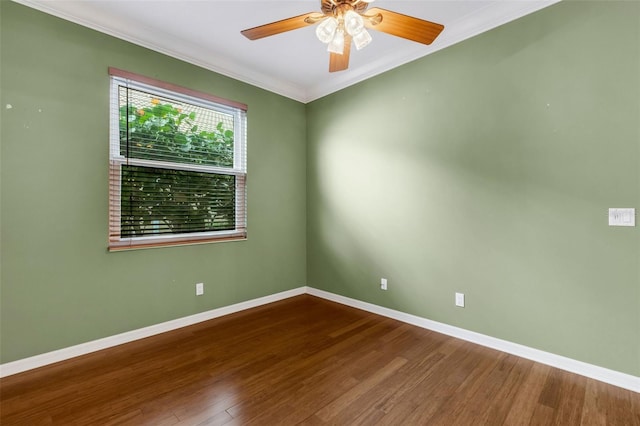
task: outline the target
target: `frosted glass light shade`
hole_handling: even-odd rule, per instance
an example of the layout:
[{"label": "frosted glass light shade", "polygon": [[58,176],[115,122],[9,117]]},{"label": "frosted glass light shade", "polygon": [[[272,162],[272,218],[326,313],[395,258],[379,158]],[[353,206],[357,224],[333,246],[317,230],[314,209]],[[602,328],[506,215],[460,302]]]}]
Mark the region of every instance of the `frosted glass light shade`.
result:
[{"label": "frosted glass light shade", "polygon": [[324,43],[328,43],[333,40],[339,23],[337,19],[332,17],[328,17],[319,24],[316,29],[316,34],[319,40]]},{"label": "frosted glass light shade", "polygon": [[338,54],[343,54],[344,50],[344,34],[342,29],[338,29],[335,33],[333,38],[330,42],[327,51]]},{"label": "frosted glass light shade", "polygon": [[363,48],[369,44],[372,40],[371,36],[365,28],[358,33],[354,35],[353,36],[353,40],[357,50],[359,50]]},{"label": "frosted glass light shade", "polygon": [[364,30],[364,22],[362,17],[357,13],[349,9],[344,15],[344,25],[345,29],[350,36],[355,36]]}]

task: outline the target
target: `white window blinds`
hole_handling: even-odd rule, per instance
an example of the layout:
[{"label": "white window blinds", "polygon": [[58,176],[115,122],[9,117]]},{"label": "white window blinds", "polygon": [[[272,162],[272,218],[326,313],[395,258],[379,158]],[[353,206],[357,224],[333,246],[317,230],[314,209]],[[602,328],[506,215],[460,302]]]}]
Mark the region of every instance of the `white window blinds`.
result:
[{"label": "white window blinds", "polygon": [[111,102],[109,244],[110,250],[197,243],[246,238],[246,105],[233,102],[116,69],[110,68],[111,82]]}]

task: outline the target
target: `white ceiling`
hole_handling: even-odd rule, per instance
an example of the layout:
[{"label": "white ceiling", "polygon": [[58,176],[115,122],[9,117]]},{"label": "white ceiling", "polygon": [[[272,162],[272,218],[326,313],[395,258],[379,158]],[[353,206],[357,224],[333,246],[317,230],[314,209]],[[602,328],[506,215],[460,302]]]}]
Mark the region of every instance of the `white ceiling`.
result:
[{"label": "white ceiling", "polygon": [[376,0],[375,6],[442,24],[446,27],[431,47],[371,30],[373,41],[362,50],[352,49],[349,70],[329,74],[327,47],[315,38],[315,27],[308,27],[253,41],[248,40],[240,34],[241,30],[321,9],[319,0],[38,0],[13,0],[19,3],[180,59],[305,103],[334,92],[368,78],[439,50],[555,3],[560,0],[437,0],[419,1]]}]

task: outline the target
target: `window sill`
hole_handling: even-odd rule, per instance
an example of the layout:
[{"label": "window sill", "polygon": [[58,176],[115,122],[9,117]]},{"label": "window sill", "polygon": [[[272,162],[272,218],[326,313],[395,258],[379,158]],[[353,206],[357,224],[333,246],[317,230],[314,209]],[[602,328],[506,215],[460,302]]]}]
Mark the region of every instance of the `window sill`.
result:
[{"label": "window sill", "polygon": [[221,237],[214,237],[186,239],[160,239],[153,241],[111,241],[108,250],[109,252],[128,251],[133,250],[159,248],[192,245],[197,245],[221,242],[238,241],[242,241],[247,240],[246,233],[241,235],[233,235]]}]

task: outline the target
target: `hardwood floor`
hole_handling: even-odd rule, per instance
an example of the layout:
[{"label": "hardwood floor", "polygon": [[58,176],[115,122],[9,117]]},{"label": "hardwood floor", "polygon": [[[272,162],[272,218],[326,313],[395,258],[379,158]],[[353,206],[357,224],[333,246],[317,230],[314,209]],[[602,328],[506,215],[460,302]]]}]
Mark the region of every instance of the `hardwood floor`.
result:
[{"label": "hardwood floor", "polygon": [[9,377],[0,380],[0,424],[5,425],[268,425],[607,425],[640,426],[640,394],[629,391],[383,317],[304,295]]}]

